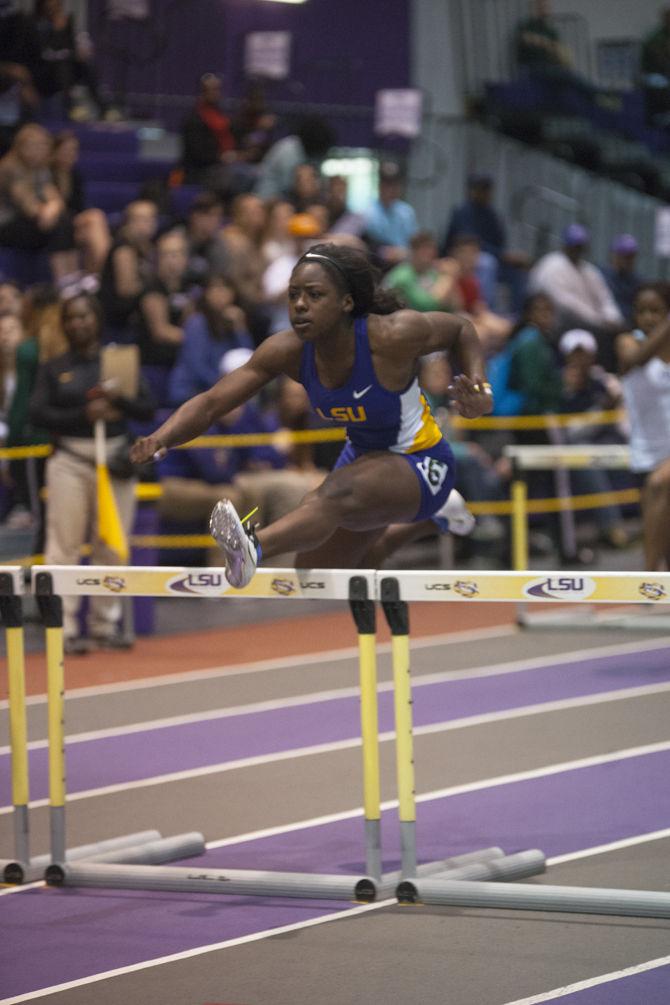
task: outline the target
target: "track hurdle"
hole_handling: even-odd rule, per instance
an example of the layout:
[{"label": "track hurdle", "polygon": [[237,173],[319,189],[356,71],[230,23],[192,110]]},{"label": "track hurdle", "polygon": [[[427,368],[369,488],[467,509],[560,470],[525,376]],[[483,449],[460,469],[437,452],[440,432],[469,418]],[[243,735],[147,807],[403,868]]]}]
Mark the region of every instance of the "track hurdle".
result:
[{"label": "track hurdle", "polygon": [[[54,768],[55,796],[53,803],[54,838],[53,861],[45,876],[51,885],[87,886],[286,897],[349,900],[368,902],[392,895],[402,873],[381,874],[381,814],[379,770],[375,610],[376,574],[372,571],[261,569],[245,589],[232,590],[222,569],[57,566],[41,568],[34,574],[33,589],[45,608],[45,622],[59,623],[57,608],[61,595],[104,595],[111,591],[130,596],[299,598],[347,600],[357,628],[359,643],[365,858],[366,875],[348,875],[246,870],[213,870],[173,867],[164,869],[134,864],[117,865],[99,862],[70,863],[58,858],[63,842],[65,790],[58,784],[64,768]],[[472,866],[505,860],[504,852],[497,848],[487,848],[419,867],[419,874],[447,873],[455,877],[465,869],[464,878],[473,878]],[[59,676],[49,694],[55,705],[51,715],[61,726],[50,739],[57,767],[61,762],[63,712]],[[408,755],[406,742],[398,761]]]},{"label": "track hurdle", "polygon": [[[405,877],[398,884],[396,894],[400,902],[465,907],[475,907],[642,917],[670,918],[670,894],[663,892],[491,882],[521,878],[536,864],[535,872],[541,872],[542,853],[534,850],[474,867],[470,874]],[[670,572],[647,577],[644,573],[593,573],[590,577],[581,572],[538,572],[525,570],[512,573],[467,571],[421,572],[387,572],[379,574],[379,594],[382,602],[435,601],[464,603],[489,602],[540,602],[553,599],[578,603],[643,603],[670,604]]]}]

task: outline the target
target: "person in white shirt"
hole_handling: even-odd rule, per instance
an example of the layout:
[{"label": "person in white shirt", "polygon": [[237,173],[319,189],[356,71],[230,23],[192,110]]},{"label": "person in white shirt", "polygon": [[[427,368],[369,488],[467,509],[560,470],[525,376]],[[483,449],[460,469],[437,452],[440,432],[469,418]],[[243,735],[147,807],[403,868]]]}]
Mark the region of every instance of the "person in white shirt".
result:
[{"label": "person in white shirt", "polygon": [[572,223],[562,232],[562,249],[545,254],[530,271],[529,286],[532,292],[543,292],[551,298],[557,310],[561,329],[586,328],[595,333],[598,343],[598,362],[611,372],[615,369],[614,335],[622,331],[625,326],[625,321],[599,269],[585,259],[590,237],[588,230],[580,224]]}]

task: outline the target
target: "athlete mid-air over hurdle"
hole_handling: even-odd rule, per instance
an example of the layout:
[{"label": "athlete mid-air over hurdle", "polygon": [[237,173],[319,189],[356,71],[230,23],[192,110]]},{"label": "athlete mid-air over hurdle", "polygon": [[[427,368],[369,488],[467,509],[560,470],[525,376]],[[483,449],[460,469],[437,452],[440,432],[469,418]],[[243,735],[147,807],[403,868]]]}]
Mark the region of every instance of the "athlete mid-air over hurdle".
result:
[{"label": "athlete mid-air over hurdle", "polygon": [[161,458],[169,448],[189,441],[207,430],[219,418],[250,399],[282,373],[303,384],[317,415],[346,429],[347,441],[333,469],[317,489],[307,494],[297,508],[261,530],[245,525],[228,499],[219,501],[211,514],[210,531],[224,552],[227,577],[233,587],[242,588],[250,581],[261,559],[297,549],[296,568],[348,568],[365,566],[367,554],[388,553],[400,543],[419,537],[436,524],[443,531],[467,533],[474,521],[458,493],[454,491],[455,461],[419,387],[417,373],[420,357],[446,350],[457,373],[449,390],[458,413],[471,419],[492,412],[493,400],[478,336],[469,320],[440,312],[419,312],[403,309],[393,293],[379,288],[377,271],[362,252],[336,244],[318,244],[301,256],[292,273],[288,293],[291,328],[268,337],[244,365],[220,379],[212,388],[186,402],[151,435],[137,440],[130,455],[136,465]]}]

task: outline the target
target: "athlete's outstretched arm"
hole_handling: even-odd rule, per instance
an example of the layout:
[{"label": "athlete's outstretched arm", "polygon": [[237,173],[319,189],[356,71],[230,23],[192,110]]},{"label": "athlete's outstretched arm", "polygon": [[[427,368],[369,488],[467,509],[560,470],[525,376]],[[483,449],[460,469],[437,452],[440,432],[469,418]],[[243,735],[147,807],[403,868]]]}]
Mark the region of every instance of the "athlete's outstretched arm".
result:
[{"label": "athlete's outstretched arm", "polygon": [[249,400],[274,378],[287,371],[292,374],[295,351],[294,339],[287,333],[280,333],[266,340],[253,354],[247,363],[226,375],[208,390],[192,398],[177,409],[153,434],[138,439],[131,449],[130,456],[133,463],[141,464],[164,455],[168,448],[187,442],[206,431],[218,419]]}]

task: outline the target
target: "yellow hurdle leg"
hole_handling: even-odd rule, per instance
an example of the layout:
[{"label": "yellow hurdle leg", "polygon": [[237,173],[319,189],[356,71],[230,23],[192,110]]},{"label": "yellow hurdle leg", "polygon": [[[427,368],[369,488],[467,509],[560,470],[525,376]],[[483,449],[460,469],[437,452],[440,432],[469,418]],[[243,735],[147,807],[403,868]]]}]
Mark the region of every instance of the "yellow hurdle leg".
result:
[{"label": "yellow hurdle leg", "polygon": [[64,863],[66,851],[65,824],[65,803],[66,783],[64,719],[64,652],[62,598],[51,593],[51,577],[38,573],[36,596],[46,631],[49,770],[50,825],[51,839],[51,858],[53,863]]}]

